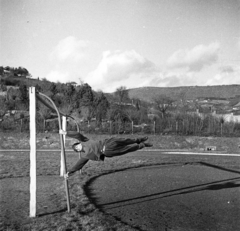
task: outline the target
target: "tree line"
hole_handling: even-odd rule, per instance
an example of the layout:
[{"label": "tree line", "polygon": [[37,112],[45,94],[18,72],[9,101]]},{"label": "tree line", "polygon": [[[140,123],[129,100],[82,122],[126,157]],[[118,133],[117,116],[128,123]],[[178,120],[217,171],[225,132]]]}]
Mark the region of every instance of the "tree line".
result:
[{"label": "tree line", "polygon": [[[47,95],[51,98],[62,113],[74,117],[82,130],[86,132],[119,134],[124,133],[134,133],[171,134],[198,135],[214,135],[218,136],[229,135],[239,135],[239,124],[231,122],[227,122],[223,118],[216,118],[210,114],[207,114],[203,117],[195,113],[189,113],[190,107],[194,107],[194,111],[201,106],[195,104],[190,106],[184,98],[183,94],[177,101],[165,95],[160,95],[153,98],[151,103],[129,98],[128,91],[124,86],[118,87],[113,94],[107,94],[100,91],[96,92],[86,83],[82,83],[77,86],[73,83],[56,83],[50,82],[45,79],[39,80],[31,80],[16,81],[16,77],[11,75],[6,78],[0,78],[0,92],[5,94],[0,95],[0,129],[5,131],[8,130],[29,131],[29,104],[28,87],[35,86],[37,90]],[[40,132],[57,130],[58,124],[56,120],[56,113],[52,111],[44,105],[38,102],[37,105],[37,127]],[[68,125],[70,129],[76,129],[73,122],[69,121]]]}]

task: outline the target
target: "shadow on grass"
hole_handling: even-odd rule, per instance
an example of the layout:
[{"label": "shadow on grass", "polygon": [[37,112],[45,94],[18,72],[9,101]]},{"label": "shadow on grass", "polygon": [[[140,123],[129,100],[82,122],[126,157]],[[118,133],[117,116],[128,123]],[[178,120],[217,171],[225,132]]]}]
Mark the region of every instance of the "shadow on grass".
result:
[{"label": "shadow on grass", "polygon": [[52,215],[65,212],[67,211],[67,208],[63,208],[65,209],[61,209],[56,211],[44,213],[38,214],[37,217],[41,217],[49,215]]},{"label": "shadow on grass", "polygon": [[143,165],[136,167],[131,167],[118,170],[112,170],[92,178],[84,185],[84,190],[90,201],[95,204],[96,207],[103,211],[106,209],[113,209],[121,207],[126,206],[147,202],[160,199],[179,195],[192,193],[207,190],[219,190],[223,189],[240,187],[240,183],[237,183],[240,181],[240,177],[238,177],[222,180],[201,184],[176,189],[162,192],[145,195],[138,197],[129,198],[124,200],[120,200],[113,202],[103,204],[99,204],[97,195],[93,193],[89,186],[98,178],[105,175],[118,172],[142,168],[157,168],[165,166],[174,167],[172,166],[187,165],[200,165],[234,173],[240,174],[240,172],[238,171],[219,166],[203,162],[184,162],[186,163],[163,164]]},{"label": "shadow on grass", "polygon": [[[187,164],[195,164],[191,162],[185,163],[186,162],[182,163],[172,163],[152,164],[142,164],[137,166],[133,166],[119,169],[112,170],[108,170],[99,175],[93,177],[88,180],[83,187],[83,189],[90,202],[94,204],[102,213],[106,214],[102,206],[99,206],[97,202],[98,198],[97,197],[92,191],[89,186],[98,178],[102,176],[114,173],[121,172],[129,170],[137,170],[140,168],[159,168],[159,166],[164,167],[181,166]],[[120,218],[116,216],[112,215],[111,215],[115,220],[120,222],[136,230],[142,231],[142,229],[136,223],[135,225],[125,222]],[[121,203],[121,201],[118,202]]]},{"label": "shadow on grass", "polygon": [[204,162],[200,162],[198,163],[204,166],[215,168],[221,170],[230,172],[240,174],[240,171],[234,170],[220,166],[211,164]]},{"label": "shadow on grass", "polygon": [[238,178],[233,178],[221,181],[217,181],[204,184],[196,185],[188,187],[177,189],[167,191],[143,196],[139,197],[131,198],[125,200],[121,200],[109,203],[101,204],[100,205],[96,204],[97,207],[102,210],[107,209],[113,209],[126,206],[137,204],[145,202],[149,202],[154,200],[158,200],[164,198],[180,195],[192,193],[207,190],[218,190],[222,189],[240,187],[240,184],[236,181],[240,181],[240,177],[236,177]]}]

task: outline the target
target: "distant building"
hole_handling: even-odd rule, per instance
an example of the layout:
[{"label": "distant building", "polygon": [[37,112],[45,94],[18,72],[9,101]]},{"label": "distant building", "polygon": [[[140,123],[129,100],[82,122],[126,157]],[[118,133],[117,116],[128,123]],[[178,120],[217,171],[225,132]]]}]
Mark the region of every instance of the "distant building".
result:
[{"label": "distant building", "polygon": [[228,112],[227,113],[222,111],[223,112],[218,113],[217,114],[215,109],[213,112],[209,111],[208,112],[204,111],[199,112],[198,108],[195,113],[202,118],[204,118],[205,115],[210,114],[216,118],[220,119],[223,118],[224,120],[224,122],[229,122],[240,123],[240,110],[233,112],[234,111]]},{"label": "distant building", "polygon": [[69,82],[65,84],[70,85],[71,85],[75,87],[77,86],[77,83],[75,82]]}]

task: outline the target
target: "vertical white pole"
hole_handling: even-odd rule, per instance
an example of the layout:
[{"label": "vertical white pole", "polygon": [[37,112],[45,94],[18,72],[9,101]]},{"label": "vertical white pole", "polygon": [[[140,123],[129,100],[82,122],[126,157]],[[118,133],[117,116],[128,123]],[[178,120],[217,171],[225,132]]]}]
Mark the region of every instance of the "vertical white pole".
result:
[{"label": "vertical white pole", "polygon": [[[63,176],[64,174],[64,164],[63,153],[61,153],[61,157],[60,170],[60,176]],[[62,130],[65,131],[66,131],[67,127],[67,123],[66,116],[62,116]],[[63,139],[64,147],[65,149],[65,145],[66,135],[63,135]]]},{"label": "vertical white pole", "polygon": [[36,102],[35,91],[35,87],[30,87],[29,89],[30,109],[29,107],[30,119],[30,217],[36,217]]}]

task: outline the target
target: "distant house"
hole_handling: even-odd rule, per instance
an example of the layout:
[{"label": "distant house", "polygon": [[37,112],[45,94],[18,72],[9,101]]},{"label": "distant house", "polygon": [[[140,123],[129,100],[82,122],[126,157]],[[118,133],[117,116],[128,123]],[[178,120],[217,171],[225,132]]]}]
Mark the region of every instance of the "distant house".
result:
[{"label": "distant house", "polygon": [[233,106],[234,111],[235,110],[238,110],[240,107],[240,102],[239,102]]},{"label": "distant house", "polygon": [[225,100],[221,99],[223,100],[219,99],[220,100],[216,99],[215,100],[211,100],[210,103],[215,104],[222,104],[226,105],[229,104],[229,100]]},{"label": "distant house", "polygon": [[0,96],[6,97],[7,93],[7,91],[3,91],[5,92],[0,92]]},{"label": "distant house", "polygon": [[75,82],[69,82],[65,84],[70,85],[71,85],[75,87],[77,86],[77,83]]},{"label": "distant house", "polygon": [[232,112],[234,111],[229,112],[223,111],[218,111],[218,113],[217,114],[215,109],[212,113],[210,112],[212,111],[204,111],[206,110],[199,112],[199,110],[198,109],[195,113],[202,118],[206,117],[204,116],[206,115],[211,113],[211,115],[216,118],[219,119],[223,118],[224,120],[224,122],[229,122],[240,123],[240,110],[236,111]]},{"label": "distant house", "polygon": [[15,90],[19,89],[19,86],[5,86],[7,87],[7,91],[10,89],[14,89]]},{"label": "distant house", "polygon": [[116,102],[113,103],[117,105],[122,105],[126,107],[135,107],[137,106],[132,103]]},{"label": "distant house", "polygon": [[11,71],[6,69],[5,69],[2,71],[6,74],[12,73],[11,72]]},{"label": "distant house", "polygon": [[213,116],[219,118],[223,118],[225,122],[229,122],[240,123],[240,115],[239,113],[235,113],[231,112],[233,113],[221,114],[213,114]]}]

